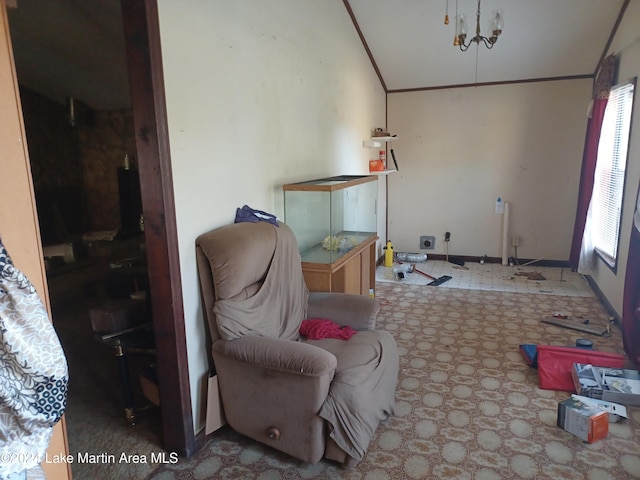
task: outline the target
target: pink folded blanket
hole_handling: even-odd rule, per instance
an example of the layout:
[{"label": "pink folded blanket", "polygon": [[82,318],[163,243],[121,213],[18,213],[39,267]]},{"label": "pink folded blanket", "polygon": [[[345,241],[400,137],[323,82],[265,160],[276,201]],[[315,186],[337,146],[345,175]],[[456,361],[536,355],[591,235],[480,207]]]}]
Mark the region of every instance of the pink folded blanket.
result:
[{"label": "pink folded blanket", "polygon": [[300,329],[300,334],[311,340],[316,340],[326,338],[332,338],[336,339],[349,340],[356,332],[354,329],[348,326],[341,327],[333,321],[326,319],[306,319],[308,320],[303,320]]}]

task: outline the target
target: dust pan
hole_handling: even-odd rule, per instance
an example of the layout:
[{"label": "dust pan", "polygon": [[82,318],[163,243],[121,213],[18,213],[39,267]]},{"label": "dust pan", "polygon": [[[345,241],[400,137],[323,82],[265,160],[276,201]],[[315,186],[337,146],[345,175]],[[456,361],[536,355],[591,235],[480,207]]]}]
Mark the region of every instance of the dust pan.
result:
[{"label": "dust pan", "polygon": [[414,267],[413,271],[414,271],[433,280],[433,281],[427,284],[428,285],[433,286],[437,286],[442,284],[451,279],[452,279],[452,277],[448,275],[444,275],[438,278],[430,275],[422,271],[417,269]]}]

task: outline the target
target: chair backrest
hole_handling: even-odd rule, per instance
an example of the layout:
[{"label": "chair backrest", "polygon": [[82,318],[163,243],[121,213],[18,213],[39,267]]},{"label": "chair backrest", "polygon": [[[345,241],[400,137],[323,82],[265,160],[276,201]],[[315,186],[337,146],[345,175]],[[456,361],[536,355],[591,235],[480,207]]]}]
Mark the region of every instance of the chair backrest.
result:
[{"label": "chair backrest", "polygon": [[[287,225],[281,223],[278,228],[267,222],[243,222],[222,227],[203,234],[196,241],[196,251],[202,298],[204,315],[209,327],[212,342],[224,337],[221,333],[214,309],[216,302],[223,300],[238,302],[251,298],[260,290],[271,267],[278,242],[286,247],[281,253],[282,259],[291,268],[285,269],[286,281],[277,289],[281,298],[288,296],[284,303],[289,305],[278,311],[280,317],[293,316],[295,321],[302,321],[301,312],[306,312],[306,302],[308,293],[305,286],[294,234]],[[295,322],[288,325],[280,318],[273,318],[275,334],[290,338],[299,327]]]}]

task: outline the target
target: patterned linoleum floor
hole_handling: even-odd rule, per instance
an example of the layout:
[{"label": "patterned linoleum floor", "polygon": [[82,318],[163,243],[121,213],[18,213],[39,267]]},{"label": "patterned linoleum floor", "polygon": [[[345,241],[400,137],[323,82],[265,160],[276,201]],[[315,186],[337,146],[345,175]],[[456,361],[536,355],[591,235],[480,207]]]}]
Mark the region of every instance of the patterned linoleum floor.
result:
[{"label": "patterned linoleum floor", "polygon": [[377,297],[382,305],[377,327],[393,333],[400,351],[400,368],[394,415],[379,426],[364,460],[353,469],[343,469],[329,461],[307,465],[237,434],[227,427],[215,433],[204,448],[190,459],[181,459],[176,465],[162,465],[150,478],[154,480],[199,479],[341,479],[364,480],[399,479],[447,479],[470,480],[523,479],[616,480],[640,478],[640,408],[629,408],[629,420],[610,425],[608,437],[593,444],[587,444],[556,426],[557,406],[569,393],[539,389],[537,371],[527,366],[518,350],[519,343],[574,345],[577,337],[590,338],[598,350],[623,353],[619,330],[615,326],[610,337],[593,336],[541,323],[541,319],[559,310],[574,316],[587,316],[595,322],[607,323],[608,314],[595,296],[575,296],[458,289],[378,282]]},{"label": "patterned linoleum floor", "polygon": [[[567,268],[528,266],[504,266],[500,264],[490,263],[485,264],[466,262],[463,269],[459,266],[445,261],[433,260],[414,264],[417,270],[437,278],[447,275],[453,277],[438,287],[443,288],[458,288],[489,291],[494,291],[589,297],[595,295],[582,275]],[[396,272],[401,266],[395,263],[393,267],[378,266],[376,270],[376,282],[402,283],[414,285],[426,285],[433,280],[416,271],[406,274],[401,281]]]}]

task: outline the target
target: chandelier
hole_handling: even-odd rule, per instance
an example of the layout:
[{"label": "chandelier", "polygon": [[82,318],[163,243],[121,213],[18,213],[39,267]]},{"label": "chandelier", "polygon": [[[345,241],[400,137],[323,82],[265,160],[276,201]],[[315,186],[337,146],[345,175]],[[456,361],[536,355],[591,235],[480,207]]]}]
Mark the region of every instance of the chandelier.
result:
[{"label": "chandelier", "polygon": [[[468,43],[465,43],[468,29],[465,15],[461,14],[456,16],[456,34],[454,40],[453,45],[459,47],[461,51],[466,51],[474,42],[478,45],[482,42],[489,50],[493,47],[502,31],[504,24],[503,13],[501,9],[495,12],[491,23],[492,35],[488,37],[481,35],[480,25],[481,7],[481,0],[478,0],[476,16],[476,35],[469,39]],[[448,24],[448,14],[445,18],[445,24]],[[457,1],[456,3],[456,14],[457,14]]]}]

